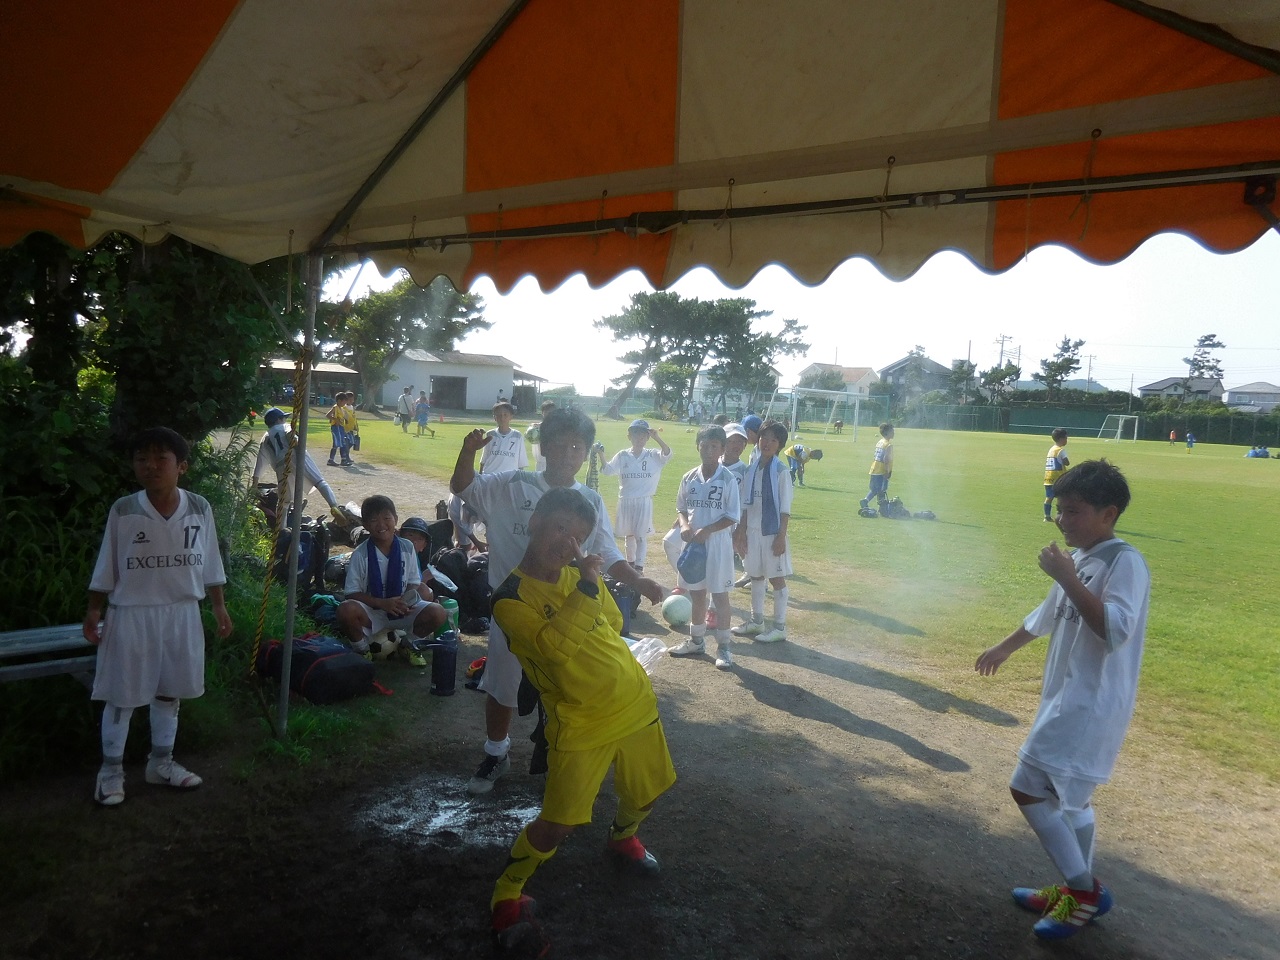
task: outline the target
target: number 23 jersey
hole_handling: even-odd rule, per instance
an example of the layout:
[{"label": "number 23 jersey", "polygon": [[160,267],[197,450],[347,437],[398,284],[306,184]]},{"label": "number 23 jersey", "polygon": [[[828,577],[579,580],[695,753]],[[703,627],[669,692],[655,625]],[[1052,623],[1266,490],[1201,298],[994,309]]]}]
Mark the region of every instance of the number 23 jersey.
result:
[{"label": "number 23 jersey", "polygon": [[157,605],[204,598],[207,587],[226,583],[211,506],[202,496],[179,489],[179,506],[166,520],[151,503],[144,490],[117,500],[112,506],[89,590],[109,594],[112,606]]}]

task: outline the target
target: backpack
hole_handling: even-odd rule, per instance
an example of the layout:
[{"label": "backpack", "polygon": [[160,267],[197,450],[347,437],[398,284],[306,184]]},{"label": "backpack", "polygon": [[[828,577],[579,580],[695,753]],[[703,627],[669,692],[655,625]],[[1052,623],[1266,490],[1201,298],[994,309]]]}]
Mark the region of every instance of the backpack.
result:
[{"label": "backpack", "polygon": [[883,517],[894,519],[907,519],[911,518],[911,514],[899,498],[893,497],[885,501],[880,507],[880,512]]},{"label": "backpack", "polygon": [[[324,575],[330,544],[328,528],[323,521],[303,516],[298,538],[298,566],[297,589],[300,597],[308,596],[313,593],[324,592]],[[280,532],[273,564],[273,575],[278,582],[286,583],[288,579],[289,545],[292,538],[290,530],[286,528]]]},{"label": "backpack", "polygon": [[[338,639],[317,634],[310,634],[294,640],[291,658],[290,689],[314,704],[321,705],[334,703],[361,695],[386,691],[376,683],[374,664],[352,651]],[[260,675],[279,680],[281,676],[282,646],[281,641],[272,641],[259,652],[257,670]]]},{"label": "backpack", "polygon": [[459,605],[459,619],[464,632],[473,633],[488,631],[488,619],[491,615],[492,591],[488,579],[488,554],[484,553],[469,557],[463,548],[454,547],[441,550],[432,557],[431,564],[454,583],[457,589],[451,591],[436,581],[433,586],[438,598],[447,597],[456,600]]}]

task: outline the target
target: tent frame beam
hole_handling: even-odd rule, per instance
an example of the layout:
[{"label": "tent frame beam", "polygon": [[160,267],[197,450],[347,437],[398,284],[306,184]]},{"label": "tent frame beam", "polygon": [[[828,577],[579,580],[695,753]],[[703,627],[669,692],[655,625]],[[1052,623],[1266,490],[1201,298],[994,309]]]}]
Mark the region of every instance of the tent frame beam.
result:
[{"label": "tent frame beam", "polygon": [[1153,6],[1140,0],[1106,0],[1111,4],[1131,12],[1216,48],[1231,55],[1273,72],[1280,75],[1280,53],[1241,40],[1219,27],[1189,18],[1169,10]]},{"label": "tent frame beam", "polygon": [[499,39],[530,0],[515,0],[440,90],[424,110],[409,127],[375,169],[324,230],[313,242],[310,249],[317,250],[325,248],[335,236],[344,229],[359,208],[434,117],[466,80],[479,62]]},{"label": "tent frame beam", "polygon": [[1238,182],[1245,184],[1280,177],[1280,159],[1245,164],[1095,178],[971,187],[915,193],[847,198],[745,207],[636,212],[624,217],[563,222],[538,226],[345,244],[328,246],[325,253],[353,253],[362,258],[379,251],[427,248],[441,251],[452,245],[623,233],[629,235],[660,234],[690,223],[708,223],[908,209],[933,209],[938,207],[1065,196],[1088,196],[1097,194]]}]

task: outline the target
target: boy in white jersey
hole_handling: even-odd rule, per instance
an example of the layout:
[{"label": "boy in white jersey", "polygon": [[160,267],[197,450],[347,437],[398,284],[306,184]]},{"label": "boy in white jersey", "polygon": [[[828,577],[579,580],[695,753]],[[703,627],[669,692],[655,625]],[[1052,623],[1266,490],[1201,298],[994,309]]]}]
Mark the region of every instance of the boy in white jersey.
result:
[{"label": "boy in white jersey", "polygon": [[[290,452],[291,431],[283,411],[273,406],[264,413],[264,422],[268,428],[261,441],[258,455],[252,474],[252,483],[256,486],[268,468],[275,472],[277,484],[283,483]],[[345,517],[331,488],[308,453],[303,456],[303,471],[305,476],[321,494],[337,518],[345,521]],[[282,498],[288,499],[288,492],[282,489],[278,491]]]},{"label": "boy in white jersey", "polygon": [[493,406],[492,411],[497,427],[488,431],[489,442],[483,448],[479,469],[481,474],[498,474],[523,469],[529,465],[523,434],[518,430],[511,428],[511,422],[516,412],[510,402],[500,401]]},{"label": "boy in white jersey", "polygon": [[[786,640],[786,614],[789,597],[786,578],[793,572],[789,549],[788,527],[793,497],[793,487],[788,469],[778,456],[787,438],[787,429],[780,423],[772,420],[761,428],[758,447],[760,457],[749,466],[744,483],[744,516],[735,533],[735,547],[743,557],[746,574],[750,578],[752,618],[733,630],[734,635],[754,638],[758,642],[770,643]],[[772,626],[766,626],[764,620],[766,577],[774,597]]]},{"label": "boy in white jersey", "polygon": [[[602,467],[601,474],[620,476],[619,499],[615,535],[624,539],[626,559],[638,569],[643,570],[647,552],[647,538],[652,532],[653,499],[659,483],[662,470],[671,455],[671,449],[646,420],[636,419],[627,430],[631,447],[620,451]],[[648,440],[656,441],[659,449],[646,448]]]},{"label": "boy in white jersey", "polygon": [[677,498],[681,540],[686,544],[704,544],[706,552],[705,576],[697,580],[687,580],[682,572],[679,577],[679,585],[689,591],[693,612],[687,639],[670,650],[677,656],[702,655],[705,651],[708,592],[716,610],[717,668],[727,669],[733,665],[731,645],[729,591],[734,581],[732,532],[740,517],[740,503],[737,479],[719,462],[725,447],[725,430],[717,425],[702,429],[696,437],[702,463],[683,476]]},{"label": "boy in white jersey", "polygon": [[[105,701],[101,724],[103,763],[96,780],[95,801],[109,807],[124,801],[123,755],[131,717],[135,708],[149,703],[152,747],[145,771],[146,782],[184,789],[198,788],[203,779],[173,760],[180,700],[204,694],[204,634],[198,601],[210,595],[219,637],[229,637],[233,627],[223,599],[224,574],[212,509],[206,499],[177,487],[188,466],[189,445],[178,433],[166,428],[155,428],[136,434],[130,445],[135,475],[144,490],[116,501],[109,511],[106,528],[89,589],[87,610],[81,629],[86,640],[99,646],[92,699]],[[110,615],[103,624],[103,607],[110,600]]]},{"label": "boy in white jersey", "polygon": [[[445,622],[446,614],[422,580],[416,548],[410,540],[397,536],[397,515],[393,501],[388,497],[376,495],[365,499],[361,506],[361,520],[371,536],[352,552],[346,575],[345,598],[336,611],[337,626],[354,651],[371,659],[370,639],[385,630],[404,631],[420,639],[428,637]],[[400,648],[411,666],[426,667],[426,658],[414,648],[406,636]]]},{"label": "boy in white jersey", "polygon": [[[475,429],[465,436],[449,486],[484,520],[489,551],[488,581],[496,590],[519,563],[529,542],[529,519],[540,497],[553,487],[571,487],[584,495],[596,511],[596,525],[584,549],[605,557],[605,568],[612,577],[635,587],[653,603],[662,601],[664,589],[651,579],[643,578],[618,551],[608,517],[599,494],[576,482],[575,477],[585,461],[595,437],[595,424],[578,410],[552,409],[540,425],[540,443],[548,464],[544,472],[513,471],[503,474],[477,475],[474,468],[475,454],[491,441],[485,433]],[[479,688],[487,693],[485,757],[466,788],[475,795],[490,792],[495,782],[510,769],[508,733],[517,700],[522,670],[496,620],[490,626],[486,666]]]},{"label": "boy in white jersey", "polygon": [[1044,602],[1009,636],[977,657],[975,668],[983,676],[993,676],[1009,656],[1039,636],[1050,634],[1039,711],[1020,752],[1009,788],[1016,803],[1066,883],[1012,890],[1016,904],[1043,915],[1032,930],[1040,939],[1066,939],[1113,907],[1111,894],[1092,873],[1096,818],[1090,801],[1096,786],[1109,780],[1134,710],[1149,606],[1150,574],[1139,551],[1115,536],[1115,523],[1130,501],[1130,490],[1121,472],[1105,460],[1087,461],[1067,471],[1055,483],[1058,511],[1057,524],[1074,553],[1064,553],[1054,542],[1039,552],[1039,566],[1055,582]]}]

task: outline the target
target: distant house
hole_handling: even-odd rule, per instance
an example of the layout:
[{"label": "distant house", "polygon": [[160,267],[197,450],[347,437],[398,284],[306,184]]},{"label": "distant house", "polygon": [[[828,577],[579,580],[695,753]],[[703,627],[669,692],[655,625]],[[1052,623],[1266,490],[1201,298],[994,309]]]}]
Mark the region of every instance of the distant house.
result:
[{"label": "distant house", "polygon": [[877,371],[879,380],[889,385],[899,392],[908,386],[913,363],[919,362],[919,378],[912,388],[921,394],[937,390],[948,390],[952,369],[927,357],[917,358],[909,355]]},{"label": "distant house", "polygon": [[[360,392],[360,378],[356,370],[337,363],[327,362],[316,362],[310,376],[310,386],[313,404],[322,405],[332,404],[334,395],[341,391]],[[263,364],[259,371],[259,379],[270,382],[273,400],[288,404],[292,404],[295,361],[290,359],[272,359]]]},{"label": "distant house", "polygon": [[1280,386],[1266,382],[1254,382],[1226,390],[1225,402],[1232,407],[1243,408],[1248,407],[1253,409],[1249,412],[1269,413],[1280,404]]},{"label": "distant house", "polygon": [[543,379],[518,370],[512,360],[496,355],[470,354],[455,351],[436,353],[410,348],[391,366],[391,378],[383,385],[379,402],[384,406],[393,406],[405,387],[411,387],[414,398],[425,389],[435,408],[453,410],[482,410],[490,408],[500,396],[513,401],[522,412],[529,413],[536,407],[537,385]]},{"label": "distant house", "polygon": [[880,380],[874,369],[867,367],[846,367],[835,364],[813,363],[800,372],[799,379],[803,379],[808,376],[829,371],[838,371],[844,384],[844,390],[852,397],[865,397],[869,395],[869,388]]},{"label": "distant house", "polygon": [[[1169,377],[1138,388],[1140,397],[1183,397],[1184,377]],[[1222,400],[1224,395],[1224,388],[1221,380],[1214,378],[1194,378],[1190,381],[1187,400],[1199,399]]]}]

